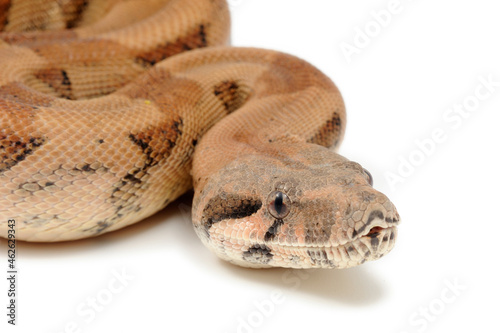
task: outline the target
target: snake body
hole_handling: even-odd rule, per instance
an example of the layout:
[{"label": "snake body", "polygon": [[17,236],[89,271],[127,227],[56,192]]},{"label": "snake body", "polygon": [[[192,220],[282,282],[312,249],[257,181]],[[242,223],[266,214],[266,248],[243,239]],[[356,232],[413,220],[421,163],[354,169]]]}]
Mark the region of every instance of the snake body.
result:
[{"label": "snake body", "polygon": [[17,221],[17,239],[43,242],[64,241],[94,236],[125,227],[155,213],[190,189],[194,188],[192,216],[195,231],[205,245],[223,259],[246,267],[341,268],[354,266],[388,253],[394,245],[399,215],[389,199],[371,186],[371,177],[366,170],[336,153],[343,136],[346,124],[344,103],[338,90],[331,80],[311,65],[293,56],[270,50],[228,47],[229,17],[227,5],[223,0],[74,0],[1,1],[0,4],[0,134],[0,234],[6,235],[8,218]]}]

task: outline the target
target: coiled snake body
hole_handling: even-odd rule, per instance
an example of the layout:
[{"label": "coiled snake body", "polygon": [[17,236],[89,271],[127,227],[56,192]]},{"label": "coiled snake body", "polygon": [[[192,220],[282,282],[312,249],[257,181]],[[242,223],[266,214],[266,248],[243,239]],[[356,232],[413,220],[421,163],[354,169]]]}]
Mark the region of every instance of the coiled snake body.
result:
[{"label": "coiled snake body", "polygon": [[312,267],[345,268],[378,258],[391,250],[394,244],[399,216],[391,201],[371,187],[371,176],[359,165],[335,153],[346,127],[344,105],[338,89],[326,76],[304,61],[275,51],[225,47],[229,34],[229,18],[227,6],[223,0],[74,0],[0,1],[0,4],[0,140],[0,232],[5,238],[8,218],[17,220],[17,239],[46,242],[69,240],[94,236],[130,225],[160,210],[190,188],[194,187],[193,222],[195,230],[205,245],[222,258],[242,266],[307,268]]}]

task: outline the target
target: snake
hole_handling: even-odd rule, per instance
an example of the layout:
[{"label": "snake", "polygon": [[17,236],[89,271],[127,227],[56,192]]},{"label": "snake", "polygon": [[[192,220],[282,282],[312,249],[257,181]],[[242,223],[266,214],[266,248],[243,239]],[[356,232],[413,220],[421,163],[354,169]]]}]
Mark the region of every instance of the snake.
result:
[{"label": "snake", "polygon": [[195,232],[205,246],[219,257],[236,265],[253,268],[281,267],[292,268],[348,268],[385,256],[394,247],[400,216],[389,198],[374,188],[371,174],[359,164],[337,154],[346,126],[345,105],[339,90],[332,80],[311,64],[295,56],[272,50],[229,46],[231,24],[228,4],[223,0],[1,0],[0,5],[0,227],[1,236],[6,238],[9,220],[16,220],[16,240],[35,242],[61,242],[97,236],[131,225],[156,213],[188,191],[193,190],[191,217]]}]

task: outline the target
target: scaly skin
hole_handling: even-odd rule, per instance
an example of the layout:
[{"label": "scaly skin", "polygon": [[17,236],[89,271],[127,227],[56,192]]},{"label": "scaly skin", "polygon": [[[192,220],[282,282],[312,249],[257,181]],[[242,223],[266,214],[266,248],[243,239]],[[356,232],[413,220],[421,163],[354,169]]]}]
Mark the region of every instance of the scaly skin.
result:
[{"label": "scaly skin", "polygon": [[[0,51],[0,137],[0,233],[5,237],[8,218],[17,220],[17,239],[50,242],[90,237],[130,225],[160,210],[194,186],[193,219],[195,230],[205,245],[223,259],[247,267],[345,268],[378,258],[390,251],[394,245],[399,216],[391,201],[370,186],[371,177],[359,164],[349,161],[335,152],[342,140],[346,123],[344,105],[339,92],[331,80],[309,64],[292,56],[269,50],[222,47],[229,35],[229,17],[225,1],[137,0],[133,1],[100,1],[53,2],[42,10],[16,4],[5,8]],[[39,27],[56,30],[43,33],[26,31]]]}]

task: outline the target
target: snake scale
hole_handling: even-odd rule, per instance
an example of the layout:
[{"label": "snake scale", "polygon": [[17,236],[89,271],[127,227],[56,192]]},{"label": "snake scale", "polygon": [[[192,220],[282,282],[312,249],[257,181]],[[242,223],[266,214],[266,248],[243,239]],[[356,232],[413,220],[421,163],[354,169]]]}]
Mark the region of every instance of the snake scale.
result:
[{"label": "snake scale", "polygon": [[381,257],[393,248],[400,219],[396,209],[386,196],[373,188],[370,174],[363,167],[335,153],[344,135],[346,123],[344,103],[338,90],[331,80],[310,64],[293,56],[270,50],[228,47],[230,22],[227,4],[221,0],[0,0],[0,234],[5,237],[8,219],[16,219],[16,239],[39,242],[64,241],[91,237],[122,228],[152,215],[192,188],[194,192],[192,215],[195,232],[206,246],[220,257],[235,264],[248,267],[347,268]]}]

